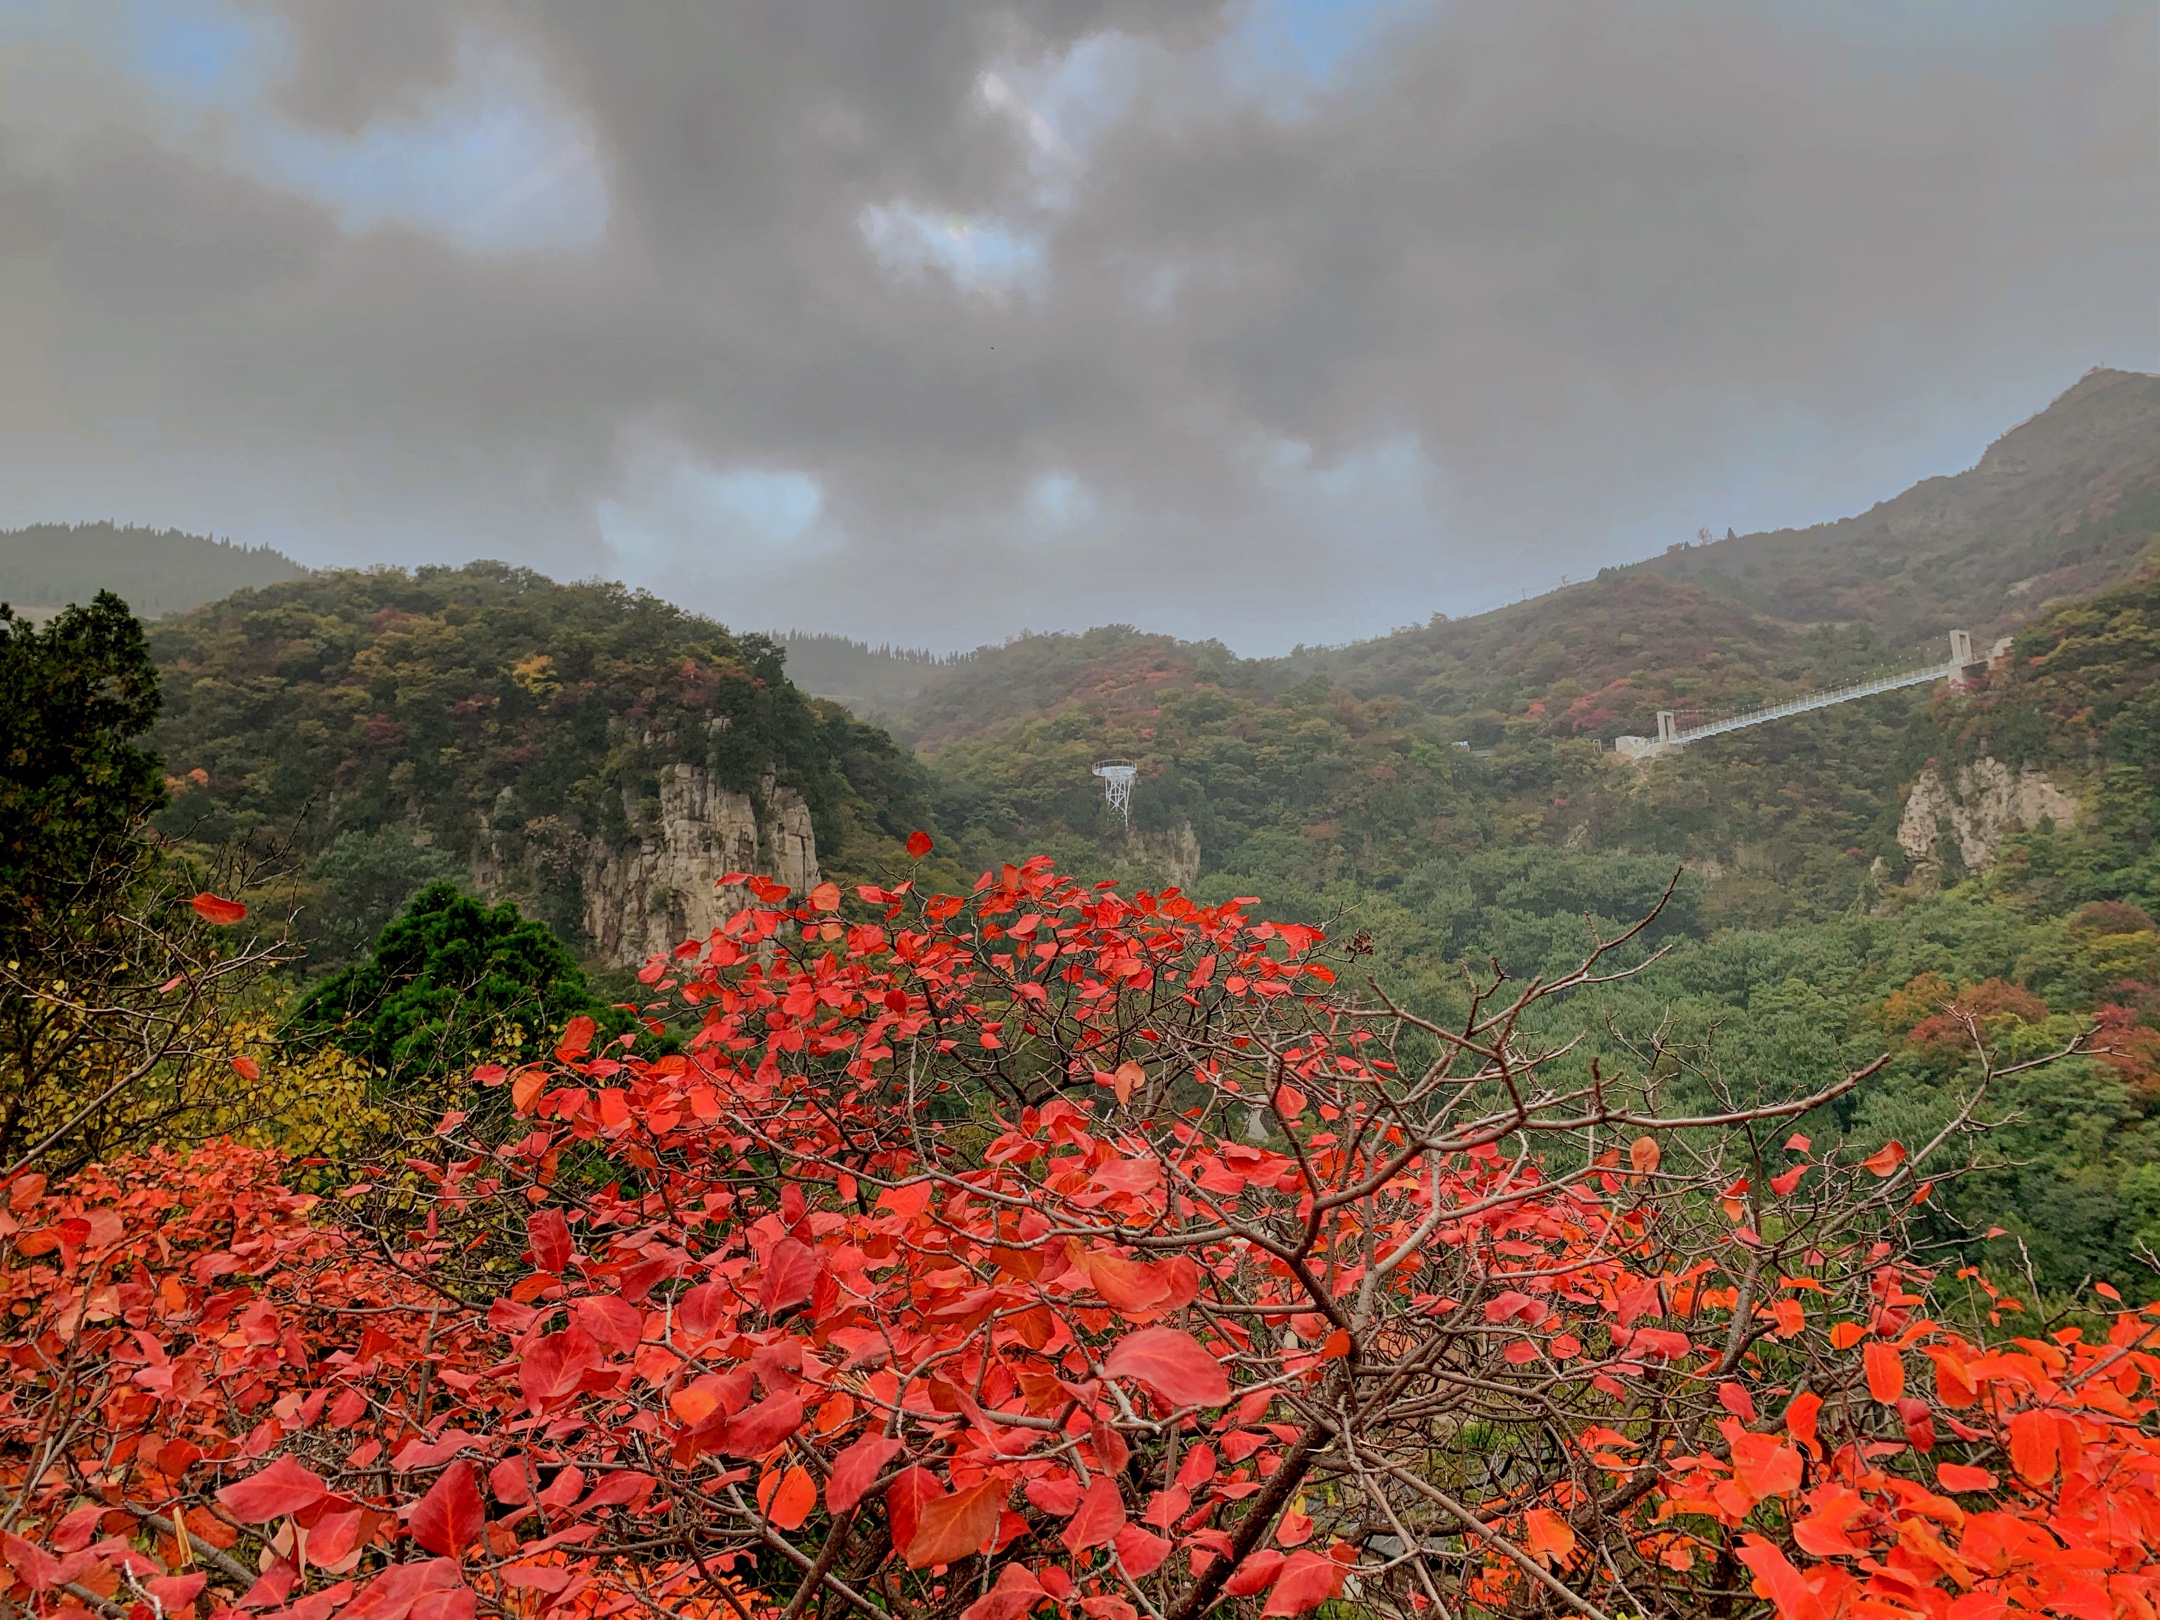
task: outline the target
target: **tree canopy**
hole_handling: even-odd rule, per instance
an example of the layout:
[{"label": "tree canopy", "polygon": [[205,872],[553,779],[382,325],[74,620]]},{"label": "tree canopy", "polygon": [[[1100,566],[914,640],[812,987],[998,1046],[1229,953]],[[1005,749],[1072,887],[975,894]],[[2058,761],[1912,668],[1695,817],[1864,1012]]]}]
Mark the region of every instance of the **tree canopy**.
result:
[{"label": "tree canopy", "polygon": [[524,918],[513,903],[486,904],[444,880],[426,886],[382,931],[367,956],[311,988],[293,1011],[290,1027],[304,1038],[330,1041],[400,1081],[463,1075],[480,1059],[500,1055],[520,1062],[536,1059],[570,1017],[583,1015],[623,1022],[591,993],[579,961],[543,923]]},{"label": "tree canopy", "polygon": [[101,591],[87,607],[71,608],[37,629],[0,604],[0,713],[7,717],[0,753],[0,935],[13,933],[40,915],[70,905],[87,890],[129,880],[138,862],[134,843],[143,822],[166,801],[163,773],[157,756],[136,744],[160,713],[159,680],[139,625],[120,598]]}]

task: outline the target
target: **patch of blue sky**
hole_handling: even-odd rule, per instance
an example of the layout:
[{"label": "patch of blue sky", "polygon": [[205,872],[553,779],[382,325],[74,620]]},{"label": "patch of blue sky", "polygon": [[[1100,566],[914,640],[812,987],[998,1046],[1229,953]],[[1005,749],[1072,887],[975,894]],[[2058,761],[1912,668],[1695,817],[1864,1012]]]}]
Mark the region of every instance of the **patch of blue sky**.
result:
[{"label": "patch of blue sky", "polygon": [[273,18],[241,12],[219,0],[126,0],[121,12],[120,38],[128,67],[139,78],[166,98],[199,107],[240,109],[260,96],[287,55],[287,43]]},{"label": "patch of blue sky", "polygon": [[556,105],[531,63],[474,35],[463,42],[456,84],[419,112],[382,116],[353,135],[316,128],[287,117],[274,106],[272,91],[290,59],[290,39],[276,20],[225,0],[0,0],[0,44],[75,49],[144,93],[136,109],[159,137],[260,183],[314,200],[355,233],[395,224],[426,231],[478,255],[587,246],[605,233],[608,215],[607,178],[588,127]]},{"label": "patch of blue sky", "polygon": [[1024,499],[1019,538],[1039,543],[1063,539],[1092,524],[1100,515],[1100,506],[1088,485],[1072,472],[1060,470],[1043,474],[1030,482]]},{"label": "patch of blue sky", "polygon": [[858,228],[866,244],[890,275],[906,280],[919,280],[934,270],[960,292],[1002,300],[1013,294],[1038,291],[1047,264],[1042,241],[995,217],[934,211],[904,201],[866,206],[858,217]]},{"label": "patch of blue sky", "polygon": [[986,69],[977,87],[986,104],[1014,118],[1028,139],[1036,173],[1061,195],[1045,200],[1054,207],[1062,198],[1062,185],[1073,178],[1097,138],[1129,113],[1139,89],[1147,47],[1132,37],[1114,30],[1084,37],[1061,53],[1033,62],[1003,62]]},{"label": "patch of blue sky", "polygon": [[814,476],[794,468],[753,466],[716,467],[679,445],[647,445],[632,454],[621,493],[595,503],[596,526],[627,580],[663,592],[679,584],[684,574],[723,569],[731,575],[763,576],[835,554],[842,544],[841,534],[827,518],[824,488]]},{"label": "patch of blue sky", "polygon": [[1293,118],[1308,114],[1317,100],[1373,65],[1391,40],[1436,18],[1443,9],[1439,0],[1238,0],[1229,30],[1211,49],[1213,70],[1231,87],[1265,102],[1278,116]]},{"label": "patch of blue sky", "polygon": [[548,107],[519,65],[474,49],[454,93],[417,119],[376,122],[349,138],[284,122],[266,123],[250,143],[250,160],[260,171],[328,204],[350,230],[402,223],[432,231],[473,252],[527,251],[588,245],[604,234],[609,209],[605,177],[588,131]]}]

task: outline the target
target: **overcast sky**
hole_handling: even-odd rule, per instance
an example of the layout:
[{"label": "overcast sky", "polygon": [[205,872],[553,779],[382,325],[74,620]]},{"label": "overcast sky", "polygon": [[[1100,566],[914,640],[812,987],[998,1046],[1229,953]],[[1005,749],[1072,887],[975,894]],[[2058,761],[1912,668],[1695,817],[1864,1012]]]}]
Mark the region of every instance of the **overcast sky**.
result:
[{"label": "overcast sky", "polygon": [[1185,0],[557,0],[0,0],[0,525],[108,517],[271,542],[311,564],[514,558],[563,577],[620,576],[746,628],[803,626],[952,649],[1037,629],[1126,620],[1263,653],[1478,609],[1694,533],[1819,522],[1960,466],[2093,365],[2160,367],[2160,84],[2151,0]]}]

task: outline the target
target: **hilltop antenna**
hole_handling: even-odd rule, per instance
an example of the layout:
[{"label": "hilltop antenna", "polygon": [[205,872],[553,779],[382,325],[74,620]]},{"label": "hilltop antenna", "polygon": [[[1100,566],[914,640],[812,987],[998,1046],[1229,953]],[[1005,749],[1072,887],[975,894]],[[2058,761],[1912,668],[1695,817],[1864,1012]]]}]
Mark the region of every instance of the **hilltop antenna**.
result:
[{"label": "hilltop antenna", "polygon": [[1094,776],[1103,780],[1106,801],[1109,807],[1121,815],[1126,831],[1130,832],[1130,804],[1133,785],[1137,776],[1137,766],[1125,760],[1106,760],[1096,764],[1091,771]]}]

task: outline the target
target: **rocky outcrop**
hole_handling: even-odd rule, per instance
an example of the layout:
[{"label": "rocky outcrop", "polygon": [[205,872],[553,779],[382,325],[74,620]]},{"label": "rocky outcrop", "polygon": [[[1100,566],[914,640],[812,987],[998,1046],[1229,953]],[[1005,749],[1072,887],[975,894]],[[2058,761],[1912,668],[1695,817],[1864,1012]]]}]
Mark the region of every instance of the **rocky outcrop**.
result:
[{"label": "rocky outcrop", "polygon": [[2075,825],[2078,811],[2077,801],[2035,767],[2016,772],[1990,756],[1958,769],[1953,785],[1931,764],[1922,773],[1907,800],[1896,837],[1918,876],[1930,879],[1940,874],[1944,858],[1937,844],[1946,834],[1954,841],[1960,858],[1968,871],[1982,871],[1993,863],[2006,836],[2039,827],[2044,821],[2065,828]]},{"label": "rocky outcrop", "polygon": [[1199,874],[1201,857],[1196,835],[1190,823],[1181,820],[1171,828],[1160,832],[1130,831],[1127,836],[1127,859],[1132,865],[1149,867],[1162,873],[1165,885],[1188,890]]},{"label": "rocky outcrop", "polygon": [[745,888],[717,889],[715,880],[733,870],[767,875],[802,893],[821,881],[809,807],[800,795],[766,777],[754,796],[720,788],[703,767],[677,763],[661,775],[658,806],[623,800],[633,839],[620,847],[588,846],[580,871],[584,927],[595,956],[633,967],[689,938],[701,938],[750,902]]}]

